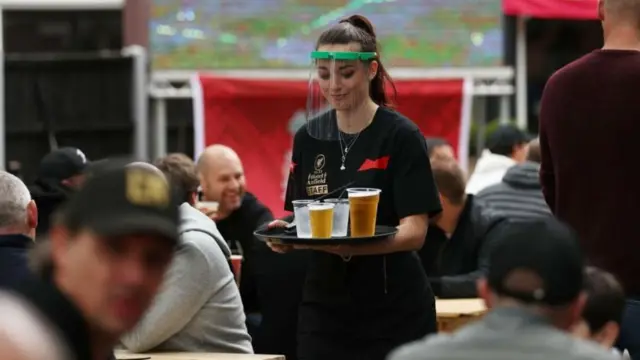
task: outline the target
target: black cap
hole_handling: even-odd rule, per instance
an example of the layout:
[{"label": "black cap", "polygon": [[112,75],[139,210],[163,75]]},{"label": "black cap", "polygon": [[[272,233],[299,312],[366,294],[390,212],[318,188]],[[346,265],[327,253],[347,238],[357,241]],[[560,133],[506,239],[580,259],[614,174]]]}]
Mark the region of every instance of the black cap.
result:
[{"label": "black cap", "polygon": [[180,204],[177,195],[161,172],[145,168],[125,166],[121,163],[113,163],[86,179],[84,184],[71,198],[65,206],[62,212],[62,219],[65,225],[73,229],[87,228],[102,236],[118,236],[136,234],[149,234],[158,235],[176,243],[178,239],[179,211]]},{"label": "black cap", "polygon": [[583,288],[584,268],[583,255],[576,235],[570,228],[554,218],[549,218],[537,221],[510,224],[497,241],[496,246],[490,256],[490,263],[487,277],[489,285],[496,293],[528,303],[537,303],[555,306],[567,304],[576,299]]},{"label": "black cap", "polygon": [[73,147],[64,147],[59,149],[55,150],[44,156],[40,163],[38,171],[38,178],[48,179],[63,180],[76,175],[82,174],[89,163],[85,155],[80,149]]},{"label": "black cap", "polygon": [[490,134],[487,140],[487,147],[492,153],[503,154],[506,150],[509,154],[514,146],[526,143],[533,139],[533,137],[527,133],[512,125],[501,125]]}]

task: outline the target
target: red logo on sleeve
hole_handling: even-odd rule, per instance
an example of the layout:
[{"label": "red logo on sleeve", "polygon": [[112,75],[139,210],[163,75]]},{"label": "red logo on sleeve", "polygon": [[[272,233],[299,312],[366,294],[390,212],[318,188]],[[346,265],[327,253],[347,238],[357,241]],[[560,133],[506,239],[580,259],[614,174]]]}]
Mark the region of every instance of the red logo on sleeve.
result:
[{"label": "red logo on sleeve", "polygon": [[376,159],[372,160],[370,159],[366,159],[358,170],[359,171],[365,171],[374,169],[381,170],[385,170],[387,169],[390,156],[386,156]]},{"label": "red logo on sleeve", "polygon": [[295,168],[297,165],[296,163],[292,162],[291,162],[289,167],[289,171],[292,173],[294,172]]}]

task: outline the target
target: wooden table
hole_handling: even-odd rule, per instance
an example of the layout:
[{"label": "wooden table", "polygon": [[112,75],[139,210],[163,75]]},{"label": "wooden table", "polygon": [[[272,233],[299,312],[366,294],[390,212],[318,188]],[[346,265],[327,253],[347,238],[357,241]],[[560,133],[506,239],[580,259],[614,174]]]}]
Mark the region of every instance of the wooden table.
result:
[{"label": "wooden table", "polygon": [[477,320],[483,316],[486,311],[486,308],[483,300],[479,299],[436,299],[436,308],[439,330],[445,332],[451,332],[466,324]]},{"label": "wooden table", "polygon": [[259,355],[237,354],[209,353],[160,353],[138,354],[132,354],[126,351],[118,350],[115,357],[119,360],[129,360],[146,358],[152,360],[285,360],[285,357],[281,355]]}]

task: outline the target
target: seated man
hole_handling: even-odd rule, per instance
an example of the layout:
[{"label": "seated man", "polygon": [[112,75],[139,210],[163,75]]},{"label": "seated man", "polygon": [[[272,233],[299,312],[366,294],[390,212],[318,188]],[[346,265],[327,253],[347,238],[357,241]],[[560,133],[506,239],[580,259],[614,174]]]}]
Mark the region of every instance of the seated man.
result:
[{"label": "seated man", "polygon": [[529,143],[526,161],[515,165],[508,169],[500,183],[490,186],[479,192],[476,196],[476,200],[483,202],[494,210],[514,221],[524,221],[533,220],[542,217],[550,216],[551,212],[544,198],[539,176],[541,157],[539,139],[534,139]]},{"label": "seated man", "polygon": [[455,298],[476,297],[476,280],[486,272],[488,265],[488,257],[496,237],[507,225],[505,219],[477,203],[472,195],[465,194],[465,174],[454,160],[432,160],[432,170],[436,184],[439,190],[442,207],[442,212],[432,219],[423,248],[418,252],[427,275],[436,296],[444,298]]},{"label": "seated man", "polygon": [[179,245],[173,261],[164,280],[163,286],[154,303],[134,330],[122,338],[122,342],[131,352],[146,352],[152,350],[198,352],[253,353],[250,337],[247,332],[240,295],[228,262],[230,251],[217,230],[214,222],[194,207],[199,182],[195,165],[188,157],[182,154],[172,154],[157,161],[156,165],[170,179],[171,183],[181,191],[182,201],[180,208],[180,236]]},{"label": "seated man", "polygon": [[255,351],[259,353],[282,354],[289,360],[296,360],[297,315],[305,277],[307,253],[302,250],[281,255],[272,251],[265,244],[254,237],[253,232],[260,226],[273,220],[272,212],[253,195],[246,191],[246,183],[242,162],[234,149],[221,145],[212,145],[205,150],[198,160],[198,168],[204,200],[219,202],[218,211],[209,214],[215,221],[226,241],[238,243],[244,257],[240,285],[241,294],[246,313],[250,319],[249,323]]},{"label": "seated man", "polygon": [[45,235],[49,231],[51,215],[57,210],[84,181],[84,172],[89,164],[85,155],[80,149],[72,147],[65,147],[55,150],[44,156],[39,165],[36,179],[33,185],[29,189],[39,211],[37,232],[38,236]]},{"label": "seated man", "polygon": [[0,170],[0,288],[10,288],[19,283],[31,275],[28,266],[27,255],[34,242],[36,231],[38,213],[35,202],[32,200],[26,185],[18,177]]},{"label": "seated man", "polygon": [[573,333],[577,336],[584,339],[591,340],[607,349],[611,349],[620,356],[617,350],[613,348],[618,338],[621,323],[626,301],[625,294],[620,284],[614,276],[609,273],[594,267],[587,267],[585,274],[586,279],[585,284],[585,289],[587,297],[586,303],[582,313],[582,319],[573,327]]},{"label": "seated man", "polygon": [[475,166],[474,171],[470,177],[467,185],[466,192],[474,195],[488,186],[499,183],[502,179],[507,170],[516,164],[524,161],[527,150],[527,144],[531,138],[527,134],[512,125],[501,125],[487,138],[487,148],[482,153]]},{"label": "seated man", "polygon": [[547,218],[530,222],[514,223],[497,241],[491,256],[491,265],[488,271],[478,282],[478,292],[489,310],[480,320],[461,328],[453,334],[442,334],[432,335],[401,347],[389,356],[387,360],[513,360],[617,360],[614,355],[591,342],[575,338],[568,333],[572,325],[579,319],[584,303],[583,281],[584,258],[576,236],[570,229],[553,218]]}]

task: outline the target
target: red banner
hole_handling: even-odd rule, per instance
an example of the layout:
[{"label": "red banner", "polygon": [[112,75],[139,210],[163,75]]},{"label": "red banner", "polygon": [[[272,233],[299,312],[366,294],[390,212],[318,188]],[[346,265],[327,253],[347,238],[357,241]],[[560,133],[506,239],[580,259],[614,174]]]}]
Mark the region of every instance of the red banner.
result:
[{"label": "red banner", "polygon": [[[213,144],[224,144],[234,149],[243,161],[248,189],[273,211],[275,216],[284,215],[283,205],[284,191],[289,171],[290,154],[293,133],[306,122],[304,115],[308,82],[299,80],[260,80],[202,76],[194,84],[195,128],[196,157],[207,146]],[[458,152],[464,166],[468,153],[468,140],[470,124],[470,91],[465,92],[465,82],[461,80],[396,80],[398,110],[418,124],[424,134],[446,138]]]},{"label": "red banner", "polygon": [[503,11],[506,15],[523,16],[528,16],[537,18],[556,19],[567,19],[586,20],[597,19],[597,15],[598,0],[503,0]]}]

